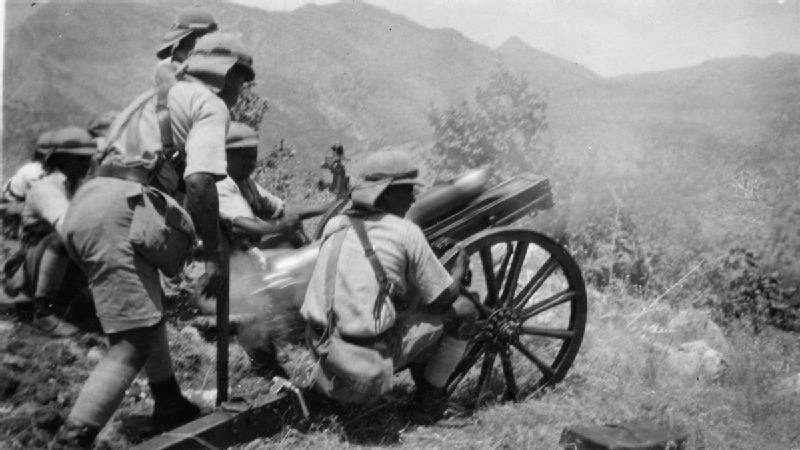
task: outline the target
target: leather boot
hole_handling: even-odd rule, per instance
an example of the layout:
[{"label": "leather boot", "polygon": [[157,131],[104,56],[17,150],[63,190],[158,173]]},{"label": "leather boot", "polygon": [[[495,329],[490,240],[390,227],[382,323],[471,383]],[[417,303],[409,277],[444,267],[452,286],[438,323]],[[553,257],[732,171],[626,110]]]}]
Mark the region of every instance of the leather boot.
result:
[{"label": "leather boot", "polygon": [[51,442],[48,447],[49,450],[86,450],[91,449],[95,439],[101,429],[93,426],[77,424],[67,421],[58,431]]},{"label": "leather boot", "polygon": [[150,384],[150,388],[154,398],[154,405],[153,412],[150,418],[151,425],[165,429],[174,428],[197,418],[200,414],[200,408],[196,405],[185,398],[182,394],[174,376],[164,381]]}]

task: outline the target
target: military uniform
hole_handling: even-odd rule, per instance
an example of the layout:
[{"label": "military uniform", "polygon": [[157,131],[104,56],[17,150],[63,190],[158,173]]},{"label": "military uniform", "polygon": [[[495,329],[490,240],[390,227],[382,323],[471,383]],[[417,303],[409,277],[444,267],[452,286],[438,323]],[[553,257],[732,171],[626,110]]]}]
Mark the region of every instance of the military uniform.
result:
[{"label": "military uniform", "polygon": [[[102,328],[109,336],[110,348],[91,373],[55,441],[75,446],[88,447],[119,405],[124,393],[140,369],[144,367],[155,403],[152,419],[157,426],[173,426],[195,417],[200,410],[183,397],[174,375],[163,318],[157,261],[143,255],[152,248],[134,246],[134,232],[159,233],[162,228],[151,226],[149,221],[137,222],[141,229],[133,228],[135,211],[141,212],[171,227],[176,216],[184,233],[193,232],[187,215],[170,196],[177,193],[183,178],[198,180],[198,186],[209,186],[206,182],[226,176],[225,140],[229,119],[227,101],[233,103],[243,81],[253,80],[252,59],[234,36],[216,33],[202,37],[182,68],[186,72],[170,89],[152,90],[142,95],[121,112],[109,129],[109,143],[92,178],[78,189],[63,220],[63,231],[67,248],[87,275]],[[198,187],[201,196],[216,194]],[[162,209],[153,205],[155,198]],[[190,197],[196,202],[206,199]]]},{"label": "military uniform", "polygon": [[[395,151],[380,151],[368,156],[351,194],[354,208],[330,220],[324,231],[324,239],[300,312],[309,324],[309,335],[322,340],[311,347],[328,347],[318,361],[314,386],[318,391],[339,401],[367,403],[391,389],[391,372],[411,368],[415,381],[431,388],[425,391],[439,393],[464,350],[466,342],[452,335],[452,326],[445,326],[445,315],[433,313],[432,305],[450,307],[457,298],[461,274],[456,281],[440,263],[417,225],[402,217],[413,200],[412,188],[418,173],[413,161],[405,154]],[[382,197],[391,186],[398,186],[390,197]]]}]

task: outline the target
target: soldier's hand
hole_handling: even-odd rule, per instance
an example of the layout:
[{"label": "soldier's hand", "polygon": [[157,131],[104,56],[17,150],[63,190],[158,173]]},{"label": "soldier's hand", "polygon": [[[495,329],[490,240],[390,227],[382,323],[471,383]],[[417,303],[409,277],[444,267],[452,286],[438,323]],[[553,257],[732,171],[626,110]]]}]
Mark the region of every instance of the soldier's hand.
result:
[{"label": "soldier's hand", "polygon": [[201,293],[206,296],[217,298],[221,295],[225,286],[225,282],[224,277],[227,275],[222,272],[221,264],[217,261],[213,260],[207,260],[205,263],[205,272],[199,281],[201,288]]},{"label": "soldier's hand", "polygon": [[286,211],[280,221],[281,227],[285,229],[289,230],[297,228],[300,224],[300,218],[298,214],[291,212]]}]

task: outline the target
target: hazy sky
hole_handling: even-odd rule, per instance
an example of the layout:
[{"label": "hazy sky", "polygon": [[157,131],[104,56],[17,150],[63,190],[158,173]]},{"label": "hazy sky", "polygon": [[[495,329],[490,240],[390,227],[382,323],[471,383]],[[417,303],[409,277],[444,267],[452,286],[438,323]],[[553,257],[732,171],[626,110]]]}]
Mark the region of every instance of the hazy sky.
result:
[{"label": "hazy sky", "polygon": [[[800,53],[800,15],[797,0],[436,0],[367,0],[367,2],[406,16],[423,25],[434,28],[449,27],[457,30],[476,41],[492,47],[497,46],[514,34],[534,47],[583,64],[602,75],[632,73],[691,65],[715,57],[745,55],[765,56],[778,51]],[[305,0],[232,0],[237,2],[270,10],[292,10],[310,1]],[[317,0],[312,3],[331,3],[331,0]]]}]

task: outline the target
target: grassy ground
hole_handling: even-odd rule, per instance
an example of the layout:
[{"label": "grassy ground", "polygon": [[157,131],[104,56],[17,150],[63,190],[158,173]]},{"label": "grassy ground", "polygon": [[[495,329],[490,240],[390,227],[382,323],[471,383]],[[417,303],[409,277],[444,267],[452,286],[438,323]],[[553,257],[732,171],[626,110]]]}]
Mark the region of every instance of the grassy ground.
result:
[{"label": "grassy ground", "polygon": [[[287,429],[279,435],[238,446],[239,450],[282,448],[346,448],[356,446],[395,446],[401,448],[556,448],[563,428],[572,424],[611,423],[636,419],[649,421],[684,432],[692,449],[786,449],[800,446],[800,398],[774,389],[780,379],[800,372],[800,342],[796,334],[768,330],[756,336],[746,329],[729,330],[727,338],[732,349],[725,374],[715,381],[685,379],[669,371],[664,351],[655,336],[678,311],[667,305],[653,304],[651,299],[629,294],[624,286],[611,286],[603,292],[589,291],[589,321],[581,351],[569,375],[557,388],[515,404],[489,404],[459,423],[441,423],[430,427],[412,426],[401,413],[410,396],[411,382],[402,377],[390,401],[380,409],[339,414],[318,414],[308,430]],[[2,367],[12,372],[21,383],[14,393],[0,401],[0,447],[24,449],[43,448],[71,406],[83,382],[107,344],[101,335],[89,333],[75,339],[51,340],[8,317],[1,319]],[[181,386],[198,401],[213,401],[215,345],[175,316],[169,328],[172,351]],[[144,439],[148,433],[140,427],[153,405],[144,378],[138,378],[126,395],[120,410],[102,434],[100,448],[123,448]],[[269,389],[269,384],[253,372],[244,352],[236,344],[231,347],[232,394],[251,395]],[[299,376],[307,365],[295,347],[289,349],[289,372]]]},{"label": "grassy ground", "polygon": [[[726,373],[719,381],[688,380],[674,375],[667,369],[664,352],[655,346],[650,330],[662,326],[676,312],[668,307],[647,309],[619,306],[645,303],[638,298],[631,298],[622,291],[613,294],[591,294],[589,321],[582,350],[566,380],[555,389],[517,404],[486,405],[457,427],[445,424],[429,427],[416,427],[403,422],[396,409],[388,408],[360,422],[348,422],[349,418],[329,417],[315,425],[308,434],[289,429],[279,436],[252,442],[239,448],[248,450],[278,448],[345,448],[362,445],[389,444],[404,448],[521,448],[555,449],[564,426],[581,423],[611,423],[629,420],[645,420],[676,429],[688,435],[688,449],[785,449],[800,446],[800,397],[788,397],[773,388],[781,378],[800,371],[800,342],[795,335],[773,331],[754,336],[745,330],[732,331],[728,337],[733,350]],[[640,316],[629,328],[628,322]],[[405,384],[399,390],[411,388]]]}]

